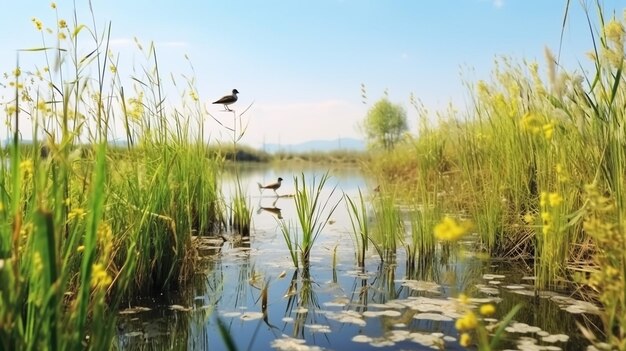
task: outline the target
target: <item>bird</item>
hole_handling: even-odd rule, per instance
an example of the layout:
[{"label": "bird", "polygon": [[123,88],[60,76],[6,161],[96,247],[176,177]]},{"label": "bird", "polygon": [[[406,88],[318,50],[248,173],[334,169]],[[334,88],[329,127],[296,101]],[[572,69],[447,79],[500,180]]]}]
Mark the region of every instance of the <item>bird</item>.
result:
[{"label": "bird", "polygon": [[281,185],[283,179],[280,177],[279,177],[276,182],[265,185],[258,183],[259,189],[261,191],[264,189],[270,189],[274,191],[277,197],[278,196],[279,196],[277,192],[276,191]]},{"label": "bird", "polygon": [[229,111],[233,111],[227,106],[234,103],[238,100],[237,94],[239,93],[237,89],[233,89],[231,95],[226,95],[217,100],[217,101],[213,102],[213,104],[223,104],[225,109]]}]

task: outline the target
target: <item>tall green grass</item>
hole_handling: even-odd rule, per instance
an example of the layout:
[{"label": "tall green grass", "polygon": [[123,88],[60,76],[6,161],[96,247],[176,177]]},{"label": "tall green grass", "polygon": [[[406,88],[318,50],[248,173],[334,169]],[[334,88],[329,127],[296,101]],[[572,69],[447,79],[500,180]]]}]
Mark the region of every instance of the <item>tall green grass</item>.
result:
[{"label": "tall green grass", "polygon": [[359,188],[359,201],[357,202],[345,194],[344,197],[350,220],[354,237],[356,252],[357,265],[361,268],[365,267],[365,259],[369,244],[370,236],[369,215],[368,217],[367,206],[363,194]]},{"label": "tall green grass", "polygon": [[[57,26],[47,35],[40,20],[34,19],[35,30],[42,31],[42,45],[20,51],[20,57],[27,55],[41,58],[38,68],[17,67],[10,79],[15,91],[14,99],[5,103],[6,122],[13,135],[11,145],[0,153],[0,283],[4,287],[0,293],[0,350],[63,349],[110,349],[115,332],[116,309],[122,299],[131,299],[138,294],[163,291],[187,279],[193,268],[192,234],[213,234],[223,224],[219,185],[222,159],[209,157],[199,162],[197,156],[208,154],[202,129],[204,112],[191,81],[187,80],[186,99],[178,109],[168,109],[155,46],[137,46],[146,59],[146,66],[126,76],[109,47],[110,24],[102,30],[85,26],[77,16],[67,22],[57,15]],[[123,127],[126,149],[112,149],[108,143],[115,125]],[[34,147],[23,147],[20,136],[30,134],[20,122],[28,115],[33,122]],[[39,152],[39,146],[45,146],[48,155]]]},{"label": "tall green grass", "polygon": [[[460,213],[473,219],[482,247],[493,256],[534,261],[537,287],[566,286],[575,283],[590,286],[606,309],[604,338],[617,348],[622,348],[626,328],[623,316],[626,295],[613,293],[618,289],[623,292],[625,273],[624,227],[626,171],[626,136],[624,132],[626,96],[623,71],[626,34],[622,17],[605,18],[600,1],[596,3],[597,17],[587,12],[587,23],[593,39],[590,43],[590,71],[569,70],[559,64],[557,55],[546,49],[546,64],[502,58],[497,60],[490,79],[468,83],[472,104],[462,117],[452,110],[439,114],[437,121],[420,130],[419,136],[391,154],[375,160],[372,165],[378,176],[415,193],[427,193],[430,189],[420,186],[429,174],[438,175],[441,210]],[[581,272],[593,272],[583,280]]]},{"label": "tall green grass", "polygon": [[294,177],[295,193],[294,200],[298,223],[298,230],[294,230],[291,223],[287,223],[283,220],[280,227],[289,250],[294,266],[299,267],[300,261],[303,267],[307,268],[309,264],[310,255],[315,242],[324,229],[341,200],[333,204],[330,202],[337,187],[332,188],[325,199],[322,198],[324,188],[329,178],[329,174],[326,173],[317,181],[315,177],[308,183],[303,172],[300,177]]}]

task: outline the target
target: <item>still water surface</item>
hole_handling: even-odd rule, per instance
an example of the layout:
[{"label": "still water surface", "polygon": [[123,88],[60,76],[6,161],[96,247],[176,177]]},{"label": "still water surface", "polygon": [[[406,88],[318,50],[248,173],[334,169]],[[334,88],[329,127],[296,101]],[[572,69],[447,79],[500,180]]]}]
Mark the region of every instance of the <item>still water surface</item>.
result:
[{"label": "still water surface", "polygon": [[[490,261],[474,257],[471,239],[464,244],[463,254],[450,253],[427,262],[410,276],[406,275],[404,250],[399,247],[396,262],[382,264],[374,251],[369,252],[366,267],[362,270],[356,266],[352,229],[345,203],[340,203],[327,226],[313,246],[309,270],[294,269],[279,226],[279,218],[296,226],[296,215],[293,198],[284,196],[277,198],[270,189],[260,193],[257,184],[274,182],[279,176],[284,179],[279,195],[289,195],[295,192],[293,177],[303,173],[308,181],[329,171],[330,177],[322,199],[330,198],[331,205],[341,200],[344,193],[356,199],[360,188],[369,197],[378,195],[370,191],[376,186],[356,168],[275,167],[259,166],[240,169],[239,177],[253,207],[251,236],[247,241],[231,238],[227,241],[203,245],[197,275],[192,284],[171,295],[140,299],[120,312],[119,331],[119,350],[189,349],[194,350],[228,350],[217,325],[219,319],[239,350],[392,350],[461,349],[453,321],[463,313],[455,296],[464,291],[473,298],[471,303],[476,306],[489,301],[496,305],[498,312],[494,317],[494,322],[519,302],[524,304],[508,333],[501,349],[583,350],[587,344],[576,329],[575,321],[588,325],[597,319],[589,311],[595,308],[572,299],[566,294],[552,291],[536,291],[533,287],[532,270],[522,264]],[[234,176],[229,174],[223,186],[226,198],[235,192]],[[262,313],[262,289],[266,284],[268,288],[266,314]]]}]

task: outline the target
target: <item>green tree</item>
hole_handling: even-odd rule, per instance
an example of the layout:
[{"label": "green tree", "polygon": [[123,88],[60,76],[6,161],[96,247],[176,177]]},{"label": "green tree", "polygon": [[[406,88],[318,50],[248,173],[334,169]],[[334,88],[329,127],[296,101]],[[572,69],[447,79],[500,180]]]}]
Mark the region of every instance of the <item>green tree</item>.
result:
[{"label": "green tree", "polygon": [[382,146],[386,149],[392,149],[402,136],[408,129],[406,112],[402,106],[392,103],[385,97],[375,103],[368,112],[363,125],[363,128],[370,145],[377,146]]}]

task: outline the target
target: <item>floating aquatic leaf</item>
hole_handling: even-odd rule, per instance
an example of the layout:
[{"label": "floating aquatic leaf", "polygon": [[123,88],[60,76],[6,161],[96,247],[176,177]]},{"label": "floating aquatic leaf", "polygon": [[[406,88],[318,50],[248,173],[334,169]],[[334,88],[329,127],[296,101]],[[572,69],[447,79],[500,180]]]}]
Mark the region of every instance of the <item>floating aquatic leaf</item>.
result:
[{"label": "floating aquatic leaf", "polygon": [[508,332],[515,333],[536,333],[542,330],[541,329],[541,328],[535,326],[531,326],[525,323],[522,323],[517,322],[513,323],[504,329]]},{"label": "floating aquatic leaf", "polygon": [[443,338],[440,337],[432,334],[414,332],[410,334],[410,341],[417,343],[424,346],[431,347],[438,345],[441,345],[443,342]]},{"label": "floating aquatic leaf", "polygon": [[357,335],[352,338],[353,343],[354,342],[361,343],[369,343],[373,341],[374,340],[370,337],[365,335]]},{"label": "floating aquatic leaf", "polygon": [[544,336],[542,338],[542,341],[550,343],[561,342],[566,342],[569,340],[569,336],[564,334],[556,334],[552,335]]},{"label": "floating aquatic leaf", "polygon": [[136,331],[132,331],[134,332],[130,332],[123,335],[126,337],[135,337],[142,336],[145,334],[142,332]]},{"label": "floating aquatic leaf", "polygon": [[331,333],[331,331],[330,326],[326,325],[315,324],[311,324],[309,325],[305,325],[305,328],[307,328],[311,330],[311,332],[327,333]]},{"label": "floating aquatic leaf", "polygon": [[363,316],[366,317],[377,317],[382,316],[393,317],[397,317],[401,316],[401,312],[394,310],[384,310],[380,311],[367,311],[363,312]]},{"label": "floating aquatic leaf", "polygon": [[189,311],[193,310],[192,309],[191,307],[186,307],[179,305],[170,305],[169,308],[170,310],[186,312]]},{"label": "floating aquatic leaf", "polygon": [[255,320],[263,318],[263,313],[259,312],[246,312],[240,316],[240,320],[241,319],[245,321]]},{"label": "floating aquatic leaf", "polygon": [[575,314],[587,313],[596,314],[600,313],[600,308],[592,303],[585,301],[578,300],[565,296],[557,295],[555,296],[551,296],[550,299],[558,304],[560,308],[570,313]]},{"label": "floating aquatic leaf", "polygon": [[535,296],[535,292],[534,291],[526,290],[512,290],[512,292],[519,295],[530,296]]},{"label": "floating aquatic leaf", "polygon": [[362,327],[366,325],[366,321],[362,319],[360,314],[356,312],[352,311],[342,311],[340,312],[331,312],[326,314],[329,319],[332,319],[341,323],[348,323],[357,325]]},{"label": "floating aquatic leaf", "polygon": [[271,345],[274,349],[282,351],[290,351],[294,350],[303,351],[319,351],[324,350],[318,346],[310,346],[305,344],[305,340],[301,339],[292,338],[285,335],[272,341]]},{"label": "floating aquatic leaf", "polygon": [[369,343],[371,346],[376,347],[390,347],[395,345],[395,343],[393,341],[381,338],[378,338]]},{"label": "floating aquatic leaf", "polygon": [[343,307],[347,305],[350,302],[348,298],[344,296],[340,297],[338,297],[331,301],[324,302],[323,305],[329,307]]},{"label": "floating aquatic leaf", "polygon": [[410,336],[410,332],[407,330],[392,330],[389,334],[388,339],[394,342],[401,342],[408,339]]},{"label": "floating aquatic leaf", "polygon": [[138,306],[136,307],[134,307],[123,310],[118,313],[123,315],[127,314],[133,314],[148,311],[152,310],[150,309],[152,308]]},{"label": "floating aquatic leaf", "polygon": [[479,291],[485,294],[490,295],[497,295],[501,292],[496,288],[495,288],[483,286],[484,287],[479,287]]},{"label": "floating aquatic leaf", "polygon": [[453,319],[447,316],[435,313],[419,313],[415,315],[414,316],[415,319],[429,320],[440,321],[452,321]]},{"label": "floating aquatic leaf", "polygon": [[396,280],[396,282],[402,283],[402,286],[405,286],[412,290],[419,291],[429,292],[437,294],[441,294],[441,286],[434,282],[425,281],[411,280]]}]

